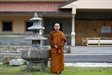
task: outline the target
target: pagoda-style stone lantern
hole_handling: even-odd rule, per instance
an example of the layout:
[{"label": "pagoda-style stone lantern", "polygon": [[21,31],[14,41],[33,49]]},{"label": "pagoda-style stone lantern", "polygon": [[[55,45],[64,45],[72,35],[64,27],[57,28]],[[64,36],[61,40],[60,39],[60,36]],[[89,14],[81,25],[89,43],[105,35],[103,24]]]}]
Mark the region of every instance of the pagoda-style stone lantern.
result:
[{"label": "pagoda-style stone lantern", "polygon": [[26,71],[31,71],[32,66],[37,66],[40,68],[40,72],[41,70],[42,72],[47,65],[48,60],[50,57],[50,50],[44,49],[41,48],[41,42],[39,41],[43,40],[47,40],[48,39],[44,37],[39,34],[39,30],[43,30],[45,28],[43,27],[40,25],[39,26],[39,21],[42,20],[42,19],[38,17],[37,13],[35,13],[33,18],[29,19],[32,21],[33,21],[33,25],[32,26],[28,28],[28,30],[32,30],[33,31],[33,35],[29,36],[31,37],[24,38],[27,40],[31,40],[32,42],[32,47],[28,50],[21,50],[20,54],[22,58],[28,61]]}]

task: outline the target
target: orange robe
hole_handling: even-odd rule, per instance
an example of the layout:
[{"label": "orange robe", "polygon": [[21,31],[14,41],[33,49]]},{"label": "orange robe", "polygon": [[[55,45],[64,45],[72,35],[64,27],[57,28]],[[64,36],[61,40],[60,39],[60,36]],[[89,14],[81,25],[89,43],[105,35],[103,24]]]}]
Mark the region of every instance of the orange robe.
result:
[{"label": "orange robe", "polygon": [[[52,73],[59,72],[64,70],[64,47],[66,40],[66,38],[63,32],[59,31],[58,32],[54,31],[53,30],[50,34],[49,40],[51,48],[51,71]],[[53,46],[57,45],[58,47],[58,49],[57,49]]]}]

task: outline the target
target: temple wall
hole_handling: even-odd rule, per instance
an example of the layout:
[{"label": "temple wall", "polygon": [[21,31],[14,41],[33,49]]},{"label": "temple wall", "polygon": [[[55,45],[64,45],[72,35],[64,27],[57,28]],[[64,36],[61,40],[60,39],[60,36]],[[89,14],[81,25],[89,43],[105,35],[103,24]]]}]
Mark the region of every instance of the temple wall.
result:
[{"label": "temple wall", "polygon": [[[17,33],[21,34],[25,33],[29,33],[31,32],[26,32],[25,29],[25,22],[27,21],[31,21],[28,19],[32,18],[33,14],[32,16],[28,15],[30,16],[26,16],[22,15],[23,16],[16,14],[18,15],[7,15],[3,14],[5,15],[0,15],[0,34],[17,34]],[[7,31],[3,31],[2,26],[2,22],[12,22],[12,31],[8,31],[7,33]]]},{"label": "temple wall", "polygon": [[[95,12],[97,13],[93,12],[77,12],[75,18],[74,17],[75,22],[75,26],[76,40],[76,45],[81,45],[82,43],[82,37],[112,37],[112,16],[111,12]],[[25,38],[26,37],[30,36],[32,33],[32,31],[26,31],[25,28],[25,22],[27,21],[31,21],[28,19],[32,18],[33,14],[0,14],[0,45],[30,45],[31,43],[31,41],[26,41]],[[67,38],[67,45],[71,45],[71,37],[72,21],[72,16],[71,18],[70,14],[66,16],[62,14],[58,15],[54,14],[55,15],[48,15],[50,14],[41,16],[43,18],[42,23],[45,28],[44,32],[43,30],[43,35],[48,38],[49,36],[50,31],[54,30],[53,29],[53,24],[57,22],[60,23],[61,27],[61,29],[65,34]],[[2,22],[5,21],[12,21],[12,31],[7,31],[7,32],[2,30]],[[101,27],[103,26],[110,26],[111,30],[111,33],[101,33]],[[48,40],[43,42],[44,45],[49,45],[49,44]]]},{"label": "temple wall", "polygon": [[[82,37],[107,37],[112,38],[112,20],[76,20],[76,43],[77,45],[81,45],[82,43]],[[111,28],[111,32],[109,33],[103,33],[101,32],[102,30],[101,31],[102,27],[103,26],[109,26]]]}]

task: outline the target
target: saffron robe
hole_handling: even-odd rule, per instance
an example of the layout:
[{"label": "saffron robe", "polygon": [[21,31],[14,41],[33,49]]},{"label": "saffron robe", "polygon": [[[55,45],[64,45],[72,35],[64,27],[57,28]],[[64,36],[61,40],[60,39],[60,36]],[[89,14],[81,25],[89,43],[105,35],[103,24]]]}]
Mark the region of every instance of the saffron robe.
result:
[{"label": "saffron robe", "polygon": [[[51,71],[52,73],[59,72],[64,70],[64,47],[66,40],[66,38],[63,32],[59,31],[58,32],[54,31],[53,30],[50,34],[49,40],[51,48]],[[58,47],[58,49],[55,48],[55,45],[59,46]]]}]

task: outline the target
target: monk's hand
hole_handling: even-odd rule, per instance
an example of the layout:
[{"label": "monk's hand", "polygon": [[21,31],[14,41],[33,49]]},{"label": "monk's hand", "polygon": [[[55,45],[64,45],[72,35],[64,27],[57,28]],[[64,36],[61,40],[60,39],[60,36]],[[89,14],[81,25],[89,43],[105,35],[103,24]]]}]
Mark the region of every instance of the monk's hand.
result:
[{"label": "monk's hand", "polygon": [[55,44],[55,48],[58,49],[58,46],[56,45]]}]

